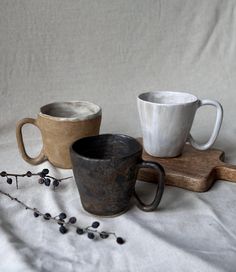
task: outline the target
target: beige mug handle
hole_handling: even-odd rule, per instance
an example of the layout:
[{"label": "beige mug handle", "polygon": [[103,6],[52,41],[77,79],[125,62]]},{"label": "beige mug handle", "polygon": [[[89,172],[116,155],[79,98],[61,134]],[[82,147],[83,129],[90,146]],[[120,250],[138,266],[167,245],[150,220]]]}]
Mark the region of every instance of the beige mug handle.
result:
[{"label": "beige mug handle", "polygon": [[47,159],[44,153],[43,148],[42,149],[40,152],[40,154],[34,158],[30,157],[26,152],[24,143],[23,138],[22,131],[22,127],[26,124],[30,124],[34,125],[40,129],[37,123],[37,120],[32,118],[24,118],[17,123],[16,128],[16,136],[19,150],[24,160],[33,165],[37,165],[41,163]]}]

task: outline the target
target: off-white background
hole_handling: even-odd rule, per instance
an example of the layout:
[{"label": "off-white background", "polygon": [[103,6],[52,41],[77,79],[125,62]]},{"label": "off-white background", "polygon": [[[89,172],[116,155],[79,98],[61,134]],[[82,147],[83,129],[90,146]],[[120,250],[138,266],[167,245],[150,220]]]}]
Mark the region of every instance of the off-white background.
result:
[{"label": "off-white background", "polygon": [[[15,138],[15,122],[24,117],[35,117],[41,106],[49,102],[71,100],[89,100],[101,105],[103,110],[102,132],[117,132],[139,137],[140,131],[135,98],[141,91],[158,90],[180,90],[192,92],[199,97],[220,100],[225,110],[223,126],[215,146],[222,148],[226,151],[228,161],[236,163],[236,124],[235,120],[236,62],[236,1],[194,0],[147,1],[135,0],[64,1],[57,0],[27,1],[0,0],[0,169],[20,172],[29,169],[36,171],[47,165],[54,174],[65,176],[71,173],[56,169],[47,164],[37,167],[30,166],[22,160],[17,150]],[[159,211],[149,214],[145,214],[134,207],[126,214],[115,219],[108,220],[101,219],[103,226],[111,229],[128,239],[127,244],[121,248],[110,240],[92,243],[86,239],[71,234],[61,237],[57,232],[57,226],[33,220],[32,216],[4,197],[0,196],[0,237],[1,241],[0,256],[0,271],[66,271],[140,271],[236,271],[236,217],[235,212],[236,196],[236,184],[218,182],[207,194],[196,194],[175,188],[167,188]],[[25,182],[21,190],[15,191],[12,187],[1,185],[6,189],[30,204],[51,212],[65,210],[80,216],[83,224],[89,224],[94,218],[86,214],[82,209],[73,180],[56,194],[34,182],[30,183]],[[215,117],[213,109],[206,107],[198,112],[192,132],[200,142],[208,139]],[[32,129],[27,128],[25,132],[30,151],[34,154],[40,149],[40,134]],[[147,186],[141,185],[141,189],[145,192]]]}]

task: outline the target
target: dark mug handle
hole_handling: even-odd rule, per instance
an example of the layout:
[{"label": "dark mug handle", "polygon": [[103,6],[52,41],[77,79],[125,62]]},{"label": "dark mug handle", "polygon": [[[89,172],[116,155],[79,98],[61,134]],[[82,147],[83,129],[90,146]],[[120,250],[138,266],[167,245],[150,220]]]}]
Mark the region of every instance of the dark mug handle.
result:
[{"label": "dark mug handle", "polygon": [[135,190],[134,191],[134,195],[136,199],[136,203],[138,207],[139,208],[144,211],[147,212],[155,210],[158,206],[160,202],[164,191],[165,181],[164,176],[165,178],[165,172],[163,167],[159,164],[154,162],[148,161],[142,161],[142,162],[136,165],[136,170],[138,174],[139,169],[144,168],[149,168],[154,169],[158,172],[159,180],[158,178],[157,188],[156,192],[155,197],[151,204],[145,205],[138,196]]}]

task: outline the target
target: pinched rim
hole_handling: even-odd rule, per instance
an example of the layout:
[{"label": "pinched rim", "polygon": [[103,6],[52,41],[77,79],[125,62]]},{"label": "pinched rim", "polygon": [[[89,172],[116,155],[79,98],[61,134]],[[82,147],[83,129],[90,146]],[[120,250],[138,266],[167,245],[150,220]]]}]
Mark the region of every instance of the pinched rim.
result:
[{"label": "pinched rim", "polygon": [[[73,143],[70,147],[70,152],[76,155],[76,157],[91,161],[111,161],[115,159],[125,159],[134,156],[138,154],[141,156],[142,152],[142,145],[134,138],[130,136],[123,134],[100,134],[100,135],[85,137],[78,140]],[[121,140],[125,140],[126,139],[136,145],[136,149],[132,152],[127,153],[126,155],[120,156],[119,155],[107,158],[96,158],[88,156],[85,156],[81,154],[75,150],[75,146],[79,143],[83,144],[83,142],[91,140],[95,140],[101,138],[101,137],[105,138],[112,137],[117,138]]]},{"label": "pinched rim", "polygon": [[[137,98],[140,101],[151,104],[161,106],[174,106],[181,105],[192,104],[200,100],[194,95],[190,93],[186,92],[182,92],[166,91],[152,91],[150,92],[145,92],[140,94]],[[151,101],[146,98],[146,97],[150,95],[153,95],[154,97],[159,95],[180,97],[181,96],[187,98],[189,98],[189,100],[187,100],[180,102],[176,102],[166,103]]]},{"label": "pinched rim", "polygon": [[[99,116],[101,116],[102,112],[102,108],[98,105],[94,103],[87,101],[69,101],[65,102],[56,102],[50,103],[45,105],[40,108],[40,112],[39,114],[40,116],[54,120],[61,121],[81,121],[86,120],[93,119]],[[71,104],[76,107],[79,107],[80,105],[85,106],[90,106],[92,109],[92,107],[96,109],[94,112],[83,117],[79,116],[74,117],[70,117],[56,116],[48,114],[47,112],[50,108],[58,106],[66,105],[67,104]]]}]

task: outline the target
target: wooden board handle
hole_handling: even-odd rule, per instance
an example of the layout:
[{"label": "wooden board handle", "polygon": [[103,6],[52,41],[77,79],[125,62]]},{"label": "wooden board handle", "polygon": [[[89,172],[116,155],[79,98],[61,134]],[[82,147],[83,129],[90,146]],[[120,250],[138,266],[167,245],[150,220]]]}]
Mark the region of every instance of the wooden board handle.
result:
[{"label": "wooden board handle", "polygon": [[217,179],[229,181],[234,182],[236,183],[236,165],[226,164],[228,163],[223,163],[215,168],[216,172],[216,177]]}]

